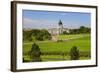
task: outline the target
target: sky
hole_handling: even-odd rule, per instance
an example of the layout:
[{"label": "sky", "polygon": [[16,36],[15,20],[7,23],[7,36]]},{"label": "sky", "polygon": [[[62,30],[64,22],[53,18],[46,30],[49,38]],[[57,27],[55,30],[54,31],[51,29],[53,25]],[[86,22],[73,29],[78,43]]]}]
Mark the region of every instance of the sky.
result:
[{"label": "sky", "polygon": [[89,13],[84,13],[80,12],[82,13],[78,12],[65,12],[51,11],[42,11],[28,10],[23,10],[23,14],[22,12],[23,16],[23,28],[30,29],[28,28],[35,29],[44,29],[57,28],[58,27],[58,23],[60,19],[61,20],[63,24],[64,29],[65,28],[69,28],[73,29],[78,28],[81,26],[83,26],[90,27],[91,21],[91,14]]}]

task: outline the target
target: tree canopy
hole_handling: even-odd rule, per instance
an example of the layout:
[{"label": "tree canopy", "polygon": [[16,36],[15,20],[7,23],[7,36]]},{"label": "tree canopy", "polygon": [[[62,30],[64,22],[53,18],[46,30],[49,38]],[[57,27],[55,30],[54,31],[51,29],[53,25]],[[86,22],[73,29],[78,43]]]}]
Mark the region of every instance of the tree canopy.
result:
[{"label": "tree canopy", "polygon": [[26,40],[30,41],[35,40],[43,41],[41,40],[50,40],[51,39],[51,35],[47,30],[43,29],[41,30],[37,29],[33,29],[29,31],[23,31],[23,38],[24,42]]}]

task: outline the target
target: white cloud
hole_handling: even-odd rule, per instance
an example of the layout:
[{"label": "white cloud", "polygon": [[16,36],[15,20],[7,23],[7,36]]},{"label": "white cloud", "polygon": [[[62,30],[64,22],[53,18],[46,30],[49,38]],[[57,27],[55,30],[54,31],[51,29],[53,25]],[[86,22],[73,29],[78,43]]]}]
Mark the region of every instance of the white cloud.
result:
[{"label": "white cloud", "polygon": [[61,13],[61,15],[68,15],[65,13]]},{"label": "white cloud", "polygon": [[37,28],[39,29],[48,28],[53,28],[57,27],[57,21],[51,20],[36,20],[27,18],[23,18],[23,27],[26,28],[35,28],[33,29]]},{"label": "white cloud", "polygon": [[[60,20],[45,20],[43,19],[39,20],[26,18],[23,18],[23,27],[26,28],[40,29],[44,29],[53,28],[57,28],[58,26],[58,21]],[[80,26],[80,23],[74,23],[70,21],[66,21],[68,22],[63,22],[63,26],[66,28],[79,28],[81,25],[82,27],[82,23]],[[91,26],[87,24],[86,27],[90,27]],[[83,25],[84,26],[84,23]]]}]

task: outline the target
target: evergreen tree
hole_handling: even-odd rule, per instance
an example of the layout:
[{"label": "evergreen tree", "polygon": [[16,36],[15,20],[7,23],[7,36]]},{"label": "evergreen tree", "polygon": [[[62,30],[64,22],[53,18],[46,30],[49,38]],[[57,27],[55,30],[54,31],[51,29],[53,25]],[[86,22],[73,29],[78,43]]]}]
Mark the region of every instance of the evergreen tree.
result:
[{"label": "evergreen tree", "polygon": [[73,60],[78,60],[79,58],[79,51],[76,46],[73,46],[70,51],[70,59]]},{"label": "evergreen tree", "polygon": [[30,53],[30,57],[32,62],[37,62],[41,61],[40,54],[40,52],[41,54],[40,49],[38,45],[34,43],[33,45],[32,43],[32,47]]}]

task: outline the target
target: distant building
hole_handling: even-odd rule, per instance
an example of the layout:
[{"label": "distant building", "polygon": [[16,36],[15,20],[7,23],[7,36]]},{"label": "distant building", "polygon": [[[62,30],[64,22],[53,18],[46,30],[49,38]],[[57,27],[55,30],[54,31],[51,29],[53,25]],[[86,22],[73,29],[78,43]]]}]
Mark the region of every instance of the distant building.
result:
[{"label": "distant building", "polygon": [[[70,32],[68,28],[64,28],[63,25],[62,21],[60,20],[59,19],[58,25],[59,26],[55,28],[45,29],[52,35],[58,35],[63,34],[63,33],[65,30],[68,34]],[[22,30],[27,31],[31,31],[33,29],[31,28],[25,28]],[[41,28],[40,30],[42,30]]]},{"label": "distant building", "polygon": [[63,34],[64,30],[65,31],[68,33],[69,33],[69,29],[65,28],[63,28],[63,24],[61,20],[58,22],[58,26],[59,27],[55,28],[48,29],[48,32],[52,35],[58,35]]}]

